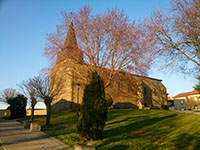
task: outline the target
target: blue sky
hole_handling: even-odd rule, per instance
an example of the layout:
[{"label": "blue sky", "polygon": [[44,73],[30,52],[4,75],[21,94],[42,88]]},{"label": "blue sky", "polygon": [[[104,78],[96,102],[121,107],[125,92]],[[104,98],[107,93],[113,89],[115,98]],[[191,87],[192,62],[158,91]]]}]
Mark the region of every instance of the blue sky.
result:
[{"label": "blue sky", "polygon": [[[25,80],[38,74],[40,70],[48,65],[47,59],[42,55],[45,47],[45,36],[47,32],[51,33],[56,30],[56,25],[60,24],[62,17],[60,12],[65,11],[69,12],[78,10],[86,4],[91,6],[93,10],[93,13],[102,13],[108,8],[112,8],[117,7],[125,10],[130,19],[137,21],[145,16],[149,16],[154,8],[161,8],[165,11],[170,5],[170,0],[0,0],[0,71],[1,69],[0,78],[0,90],[7,88],[18,88],[16,85]],[[194,81],[193,77],[185,76],[179,73],[167,74],[154,69],[149,76],[155,78],[162,79],[164,84],[167,88],[169,95],[173,96],[181,92],[185,92],[193,90]],[[1,103],[0,108],[5,107]]]}]

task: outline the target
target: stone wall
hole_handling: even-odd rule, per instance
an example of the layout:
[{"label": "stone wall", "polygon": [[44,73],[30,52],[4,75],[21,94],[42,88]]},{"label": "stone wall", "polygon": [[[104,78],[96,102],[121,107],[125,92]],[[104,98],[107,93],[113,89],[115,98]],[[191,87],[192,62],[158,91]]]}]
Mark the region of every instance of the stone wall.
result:
[{"label": "stone wall", "polygon": [[[126,106],[131,103],[130,107],[134,106],[138,107],[139,105],[153,107],[151,106],[155,106],[160,108],[164,105],[167,105],[167,100],[166,89],[161,80],[135,75],[124,72],[119,72],[121,73],[116,74],[111,85],[107,89],[106,87],[106,92],[110,94],[114,100],[114,104],[118,104],[118,106]],[[52,70],[52,73],[55,72],[65,79],[61,94],[58,95],[52,102],[53,106],[52,112],[56,113],[70,110],[70,103],[77,103],[82,104],[82,98],[85,86],[88,82],[91,68],[87,65],[83,65],[79,63],[76,63],[70,60],[66,60],[62,62],[55,65]],[[104,79],[106,83],[109,71],[108,69],[107,69],[100,69],[98,71]],[[79,95],[79,99],[77,96],[78,91],[77,86],[78,82],[80,84]],[[66,105],[62,102],[63,103],[58,103],[61,99],[67,101]]]},{"label": "stone wall", "polygon": [[[46,115],[46,109],[35,109],[34,111],[34,115]],[[31,116],[31,109],[27,109],[26,114],[26,116]]]}]

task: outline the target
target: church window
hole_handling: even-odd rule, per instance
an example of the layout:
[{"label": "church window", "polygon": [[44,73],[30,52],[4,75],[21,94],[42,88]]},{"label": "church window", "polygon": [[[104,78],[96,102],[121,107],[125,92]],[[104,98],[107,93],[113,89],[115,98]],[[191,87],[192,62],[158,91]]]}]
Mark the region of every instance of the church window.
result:
[{"label": "church window", "polygon": [[145,86],[144,89],[144,95],[147,95],[147,90]]}]

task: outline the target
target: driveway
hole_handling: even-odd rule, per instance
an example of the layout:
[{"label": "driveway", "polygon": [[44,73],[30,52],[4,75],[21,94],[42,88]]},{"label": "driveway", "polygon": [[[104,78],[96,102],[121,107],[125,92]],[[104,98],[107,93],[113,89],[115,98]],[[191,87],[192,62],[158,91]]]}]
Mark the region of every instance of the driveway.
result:
[{"label": "driveway", "polygon": [[5,120],[1,118],[0,119],[0,140],[5,148],[7,149],[5,150],[73,150],[71,147],[48,135],[43,132],[30,132],[29,129],[24,129],[22,125],[18,122],[15,120]]}]

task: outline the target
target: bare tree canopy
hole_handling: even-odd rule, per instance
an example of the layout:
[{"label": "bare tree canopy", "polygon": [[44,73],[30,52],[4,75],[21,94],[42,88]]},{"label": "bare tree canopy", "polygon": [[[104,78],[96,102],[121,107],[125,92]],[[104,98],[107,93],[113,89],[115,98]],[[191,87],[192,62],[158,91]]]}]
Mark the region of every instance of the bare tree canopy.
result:
[{"label": "bare tree canopy", "polygon": [[22,82],[19,86],[20,88],[23,92],[29,99],[28,103],[29,101],[31,108],[31,115],[30,120],[33,121],[34,119],[34,114],[35,106],[37,103],[37,98],[36,100],[37,95],[36,94],[36,90],[32,84],[32,80],[30,77],[30,79],[23,81]]},{"label": "bare tree canopy", "polygon": [[46,106],[47,111],[46,122],[47,127],[50,123],[51,109],[51,105],[52,99],[61,94],[63,86],[62,87],[64,80],[60,80],[63,78],[59,77],[55,72],[55,74],[51,74],[51,78],[47,75],[42,75],[34,77],[29,79],[28,86],[32,88],[30,89],[34,91],[34,95],[38,98],[43,100]]},{"label": "bare tree canopy", "polygon": [[0,98],[2,102],[8,103],[7,102],[7,100],[11,99],[12,98],[13,98],[19,94],[16,90],[17,89],[10,88],[6,88],[8,89],[3,89],[5,90],[1,91],[0,95],[2,97]]},{"label": "bare tree canopy", "polygon": [[152,37],[151,43],[154,47],[155,53],[158,58],[164,62],[165,66],[174,67],[175,69],[185,73],[199,73],[200,63],[200,0],[172,0],[170,9],[166,16],[162,14],[161,10],[155,10],[150,18],[146,21],[146,25],[149,33]]},{"label": "bare tree canopy", "polygon": [[152,53],[148,50],[152,49],[144,42],[149,40],[149,38],[141,24],[136,24],[135,21],[131,22],[128,17],[123,10],[116,9],[109,9],[104,13],[100,14],[92,15],[92,9],[88,6],[81,8],[77,13],[75,12],[71,13],[63,12],[62,11],[63,21],[62,25],[58,25],[55,33],[47,34],[46,46],[44,54],[50,60],[52,64],[55,64],[56,60],[57,53],[63,50],[67,32],[70,25],[71,20],[73,20],[73,24],[74,26],[78,44],[79,48],[83,51],[84,57],[84,62],[95,68],[106,68],[110,69],[110,80],[112,80],[115,72],[124,70],[129,72],[138,74],[147,75],[152,63]]},{"label": "bare tree canopy", "polygon": [[52,99],[50,93],[50,82],[49,84],[50,78],[46,76],[38,76],[31,78],[29,82],[29,86],[30,86],[32,90],[32,87],[35,92],[35,96],[43,100],[46,106],[47,112],[46,121],[46,125],[49,125],[50,124],[51,108],[51,103]]}]

